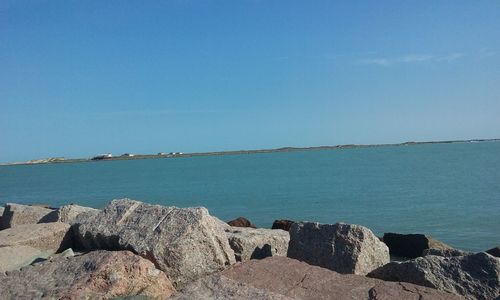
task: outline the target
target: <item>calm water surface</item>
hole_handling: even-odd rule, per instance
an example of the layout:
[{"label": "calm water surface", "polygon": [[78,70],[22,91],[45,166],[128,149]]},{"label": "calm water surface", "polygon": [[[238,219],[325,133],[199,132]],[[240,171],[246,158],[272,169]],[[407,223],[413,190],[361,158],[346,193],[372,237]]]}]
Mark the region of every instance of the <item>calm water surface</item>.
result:
[{"label": "calm water surface", "polygon": [[411,146],[364,148],[280,153],[157,159],[0,167],[0,202],[44,203],[56,206],[73,203],[100,208],[112,199],[126,197],[159,204],[181,206],[206,206],[213,215],[225,220],[244,215],[260,226],[269,227],[276,218],[284,218],[332,223],[340,221],[365,225],[378,234],[385,232],[428,233],[455,247],[475,251],[484,250],[500,244],[500,141],[475,143],[437,144]]}]

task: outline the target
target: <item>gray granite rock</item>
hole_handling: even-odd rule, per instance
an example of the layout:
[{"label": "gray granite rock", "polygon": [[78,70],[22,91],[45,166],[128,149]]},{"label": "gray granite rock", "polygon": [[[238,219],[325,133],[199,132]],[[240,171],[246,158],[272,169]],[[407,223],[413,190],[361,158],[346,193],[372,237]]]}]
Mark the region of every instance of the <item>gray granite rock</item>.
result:
[{"label": "gray granite rock", "polygon": [[221,272],[211,275],[189,285],[180,293],[174,296],[173,299],[309,299],[313,300],[330,299],[342,300],[363,299],[373,300],[378,299],[392,300],[409,299],[421,300],[436,299],[460,299],[460,297],[429,288],[406,283],[385,282],[380,280],[357,275],[343,275],[327,269],[311,265],[289,258],[276,256],[258,260],[252,260],[236,264]]},{"label": "gray granite rock", "polygon": [[0,247],[0,273],[19,269],[22,267],[29,265],[38,259],[43,259],[48,257],[53,253],[50,251],[45,251],[31,247],[22,245],[16,245],[14,246],[6,246]]},{"label": "gray granite rock", "polygon": [[81,222],[90,217],[99,213],[99,210],[93,208],[80,206],[78,205],[71,204],[60,207],[57,211],[57,215],[58,221],[70,224],[73,224]]},{"label": "gray granite rock", "polygon": [[309,222],[293,223],[290,229],[290,241],[287,256],[314,265],[330,269],[340,273],[364,275],[377,268],[389,262],[390,259],[388,247],[376,237],[368,228],[358,225],[353,225],[341,223],[333,224],[322,224]]},{"label": "gray granite rock", "polygon": [[187,283],[206,275],[222,269],[235,262],[234,253],[230,247],[225,232],[219,221],[212,217],[205,208],[182,208],[151,205],[129,199],[114,200],[97,214],[89,217],[74,227],[79,247],[90,250],[98,249],[115,250],[123,249],[130,250],[150,260],[170,277],[176,287],[181,287]]},{"label": "gray granite rock", "polygon": [[383,241],[389,248],[390,254],[396,256],[408,258],[414,258],[419,257],[423,255],[423,251],[427,249],[432,249],[443,250],[452,249],[451,247],[429,236],[422,234],[409,234],[389,233],[385,233],[383,237]]},{"label": "gray granite rock", "polygon": [[171,283],[165,274],[159,270],[149,261],[128,251],[95,251],[84,255],[63,259],[56,260],[48,263],[25,267],[18,271],[12,271],[0,276],[0,299],[106,299],[139,295],[152,298],[165,299],[175,291]]},{"label": "gray granite rock", "polygon": [[392,262],[369,273],[369,277],[377,278],[390,281],[401,281],[434,288],[439,290],[464,296],[469,299],[496,299],[500,294],[500,259],[497,258],[483,252],[462,256],[445,257],[434,255],[430,255],[403,262]]},{"label": "gray granite rock", "polygon": [[245,261],[251,259],[261,259],[270,256],[286,256],[290,237],[289,233],[283,230],[275,230],[259,228],[260,229],[236,227],[230,227],[225,230],[228,237],[229,243],[235,254],[236,261]]},{"label": "gray granite rock", "polygon": [[59,222],[54,222],[52,223],[29,224],[19,225],[0,231],[0,247],[7,246],[13,246],[20,245],[29,246],[37,249],[55,252],[62,251],[72,246],[72,233],[70,230],[70,225]]},{"label": "gray granite rock", "polygon": [[422,256],[433,255],[442,256],[444,257],[461,256],[473,254],[473,252],[470,252],[452,248],[446,249],[436,249],[433,248],[429,249],[425,249],[422,254]]},{"label": "gray granite rock", "polygon": [[2,222],[0,225],[0,229],[6,229],[14,226],[28,224],[32,224],[54,222],[58,221],[57,214],[56,210],[40,206],[33,206],[10,203],[7,203],[4,211],[2,217]]}]

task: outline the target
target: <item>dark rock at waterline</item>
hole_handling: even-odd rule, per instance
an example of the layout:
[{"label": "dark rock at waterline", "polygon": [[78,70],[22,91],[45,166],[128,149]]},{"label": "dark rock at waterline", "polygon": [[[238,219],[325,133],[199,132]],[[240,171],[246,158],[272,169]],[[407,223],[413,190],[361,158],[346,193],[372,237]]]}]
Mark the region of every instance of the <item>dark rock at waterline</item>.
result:
[{"label": "dark rock at waterline", "polygon": [[385,244],[389,247],[390,254],[396,256],[410,258],[414,258],[422,256],[424,249],[450,249],[451,247],[441,242],[423,234],[408,234],[388,233],[384,233],[383,240]]},{"label": "dark rock at waterline", "polygon": [[469,299],[497,299],[500,294],[500,259],[483,252],[461,256],[454,256],[448,257],[433,255],[429,255],[403,262],[392,262],[381,267],[371,272],[366,276],[389,281],[399,281],[406,282],[438,289],[439,290],[464,296]]},{"label": "dark rock at waterline", "polygon": [[292,224],[290,231],[290,239],[287,256],[314,265],[326,268],[340,273],[364,275],[377,268],[389,262],[389,248],[375,236],[368,228],[358,225],[354,225],[341,223],[331,224],[323,224],[308,222],[301,222]]},{"label": "dark rock at waterline", "polygon": [[272,229],[281,229],[286,231],[290,231],[289,230],[291,226],[294,222],[294,221],[283,219],[279,219],[281,220],[276,220],[273,222]]},{"label": "dark rock at waterline", "polygon": [[500,247],[497,247],[490,249],[485,252],[491,255],[496,257],[500,257]]},{"label": "dark rock at waterline", "polygon": [[203,278],[190,284],[181,292],[175,295],[173,299],[312,299],[367,299],[371,300],[380,299],[390,300],[411,299],[419,300],[442,299],[460,299],[460,297],[433,289],[408,283],[385,282],[380,280],[357,275],[343,275],[327,269],[307,264],[290,258],[276,256],[260,260],[252,260],[234,265],[223,271]]},{"label": "dark rock at waterline", "polygon": [[239,217],[226,223],[229,225],[235,227],[245,227],[256,228],[256,227],[252,222],[247,219],[243,217]]}]

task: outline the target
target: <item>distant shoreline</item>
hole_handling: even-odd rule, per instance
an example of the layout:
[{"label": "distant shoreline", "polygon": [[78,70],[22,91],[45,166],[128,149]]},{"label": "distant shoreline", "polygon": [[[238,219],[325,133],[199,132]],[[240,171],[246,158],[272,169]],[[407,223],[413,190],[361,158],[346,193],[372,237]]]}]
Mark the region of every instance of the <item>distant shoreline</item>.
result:
[{"label": "distant shoreline", "polygon": [[115,156],[103,159],[83,158],[68,158],[68,159],[61,157],[42,159],[24,162],[5,163],[0,165],[1,166],[35,165],[40,164],[74,163],[125,160],[147,159],[170,158],[184,157],[205,156],[234,155],[245,154],[271,153],[278,152],[296,152],[305,151],[326,150],[375,147],[400,146],[408,146],[428,144],[438,144],[461,143],[484,142],[500,141],[500,138],[496,138],[492,139],[481,139],[459,140],[433,141],[416,142],[412,141],[400,143],[386,144],[351,144],[328,146],[296,147],[284,147],[271,149],[249,150],[237,150],[227,151],[205,152],[182,153],[170,154],[136,154],[132,156]]}]

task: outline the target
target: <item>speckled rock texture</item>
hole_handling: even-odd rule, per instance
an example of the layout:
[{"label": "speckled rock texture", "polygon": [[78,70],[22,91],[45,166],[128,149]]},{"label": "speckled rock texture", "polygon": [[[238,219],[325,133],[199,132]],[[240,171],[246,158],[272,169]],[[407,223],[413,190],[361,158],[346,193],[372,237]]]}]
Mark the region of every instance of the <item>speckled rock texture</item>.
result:
[{"label": "speckled rock texture", "polygon": [[314,265],[326,268],[344,274],[355,274],[364,275],[375,269],[388,263],[390,259],[388,247],[376,237],[368,228],[358,225],[353,225],[341,223],[333,224],[322,224],[309,222],[293,223],[290,229],[290,241],[287,256]]},{"label": "speckled rock texture", "polygon": [[225,233],[220,221],[212,217],[205,208],[182,208],[151,205],[128,199],[114,200],[98,213],[85,219],[74,227],[78,247],[89,250],[101,249],[112,250],[129,250],[153,262],[156,266],[167,274],[176,287],[181,287],[187,283],[209,274],[220,270],[235,262],[234,253],[230,247]]},{"label": "speckled rock texture", "polygon": [[245,261],[251,259],[260,259],[271,256],[286,256],[290,237],[289,233],[283,230],[275,230],[259,228],[258,229],[250,228],[230,227],[225,230],[228,237],[229,243],[235,254],[236,261]]},{"label": "speckled rock texture", "polygon": [[11,246],[20,245],[29,246],[37,249],[55,252],[64,250],[72,246],[72,233],[70,230],[70,225],[59,222],[50,223],[30,224],[20,225],[0,231],[0,247],[5,246]]},{"label": "speckled rock texture", "polygon": [[142,296],[157,299],[164,299],[168,297],[175,291],[171,283],[165,274],[159,270],[149,261],[128,251],[96,251],[83,255],[57,260],[47,263],[23,268],[19,271],[8,272],[7,275],[0,275],[0,299],[108,299],[116,297]]},{"label": "speckled rock texture", "polygon": [[434,255],[430,255],[403,262],[392,262],[371,272],[368,276],[390,281],[401,281],[434,288],[439,290],[464,296],[469,299],[496,299],[500,294],[500,259],[483,252],[461,256],[455,256],[447,257]]},{"label": "speckled rock texture", "polygon": [[371,300],[380,299],[390,300],[413,299],[418,300],[441,299],[460,299],[459,296],[442,292],[437,290],[408,283],[383,282],[384,281],[357,275],[345,275],[323,268],[311,265],[289,258],[276,256],[258,260],[252,260],[236,264],[223,271],[201,279],[187,286],[182,292],[175,295],[172,299],[309,299],[313,300],[332,299],[338,300],[367,299]]}]

